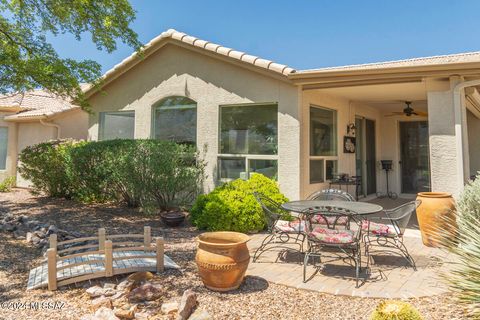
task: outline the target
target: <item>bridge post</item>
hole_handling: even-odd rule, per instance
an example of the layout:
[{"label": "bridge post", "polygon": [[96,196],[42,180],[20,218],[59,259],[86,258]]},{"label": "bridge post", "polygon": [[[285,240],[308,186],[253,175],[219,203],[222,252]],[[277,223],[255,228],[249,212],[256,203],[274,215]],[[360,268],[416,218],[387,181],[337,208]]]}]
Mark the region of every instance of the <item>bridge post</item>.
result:
[{"label": "bridge post", "polygon": [[156,239],[156,266],[157,272],[162,272],[164,269],[164,239],[161,237],[157,238]]},{"label": "bridge post", "polygon": [[49,236],[49,242],[50,248],[57,249],[57,234],[54,233]]},{"label": "bridge post", "polygon": [[148,251],[151,247],[151,227],[149,226],[145,226],[144,229],[144,251]]},{"label": "bridge post", "polygon": [[98,231],[98,236],[99,250],[103,250],[105,249],[106,233],[104,228],[99,228]]},{"label": "bridge post", "polygon": [[56,248],[49,248],[47,251],[47,260],[48,282],[48,290],[52,291],[57,289],[57,266],[56,264],[57,252]]},{"label": "bridge post", "polygon": [[111,240],[107,240],[106,242],[105,240],[105,250],[104,248],[105,254],[104,252],[105,258],[105,275],[106,277],[110,277],[113,276],[113,251],[112,242]]}]

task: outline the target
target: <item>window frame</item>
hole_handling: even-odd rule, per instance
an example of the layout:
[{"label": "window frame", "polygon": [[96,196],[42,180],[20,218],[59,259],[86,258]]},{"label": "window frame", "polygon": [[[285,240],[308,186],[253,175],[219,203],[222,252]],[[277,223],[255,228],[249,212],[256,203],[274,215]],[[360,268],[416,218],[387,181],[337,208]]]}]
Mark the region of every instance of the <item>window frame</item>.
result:
[{"label": "window frame", "polygon": [[102,115],[109,114],[116,114],[133,113],[133,119],[134,123],[133,130],[133,135],[132,139],[135,139],[136,127],[136,114],[135,110],[122,110],[118,111],[103,111],[99,112],[98,129],[98,141],[108,141],[104,139],[104,126],[102,126]]},{"label": "window frame", "polygon": [[0,171],[6,171],[8,163],[7,164],[8,156],[9,138],[9,127],[7,126],[0,126],[0,130],[5,129],[6,129],[6,145],[5,162],[5,166],[4,168],[0,167]]},{"label": "window frame", "polygon": [[[309,104],[308,113],[308,180],[310,185],[315,185],[327,183],[331,181],[331,179],[327,179],[326,172],[327,174],[327,161],[337,161],[337,169],[338,171],[339,159],[339,155],[338,157],[339,149],[339,142],[338,135],[339,137],[338,128],[338,111],[337,109],[320,106],[313,104]],[[335,114],[335,133],[334,133],[336,137],[334,142],[336,155],[332,156],[312,155],[311,152],[312,135],[311,134],[311,112],[312,108],[321,109],[331,111]],[[323,160],[323,181],[321,182],[318,181],[312,182],[311,177],[311,160]]]},{"label": "window frame", "polygon": [[155,118],[156,114],[156,110],[161,107],[161,103],[167,99],[172,98],[185,98],[191,100],[194,104],[195,102],[196,119],[195,128],[195,144],[193,145],[197,146],[198,140],[198,102],[190,98],[190,97],[178,95],[172,95],[162,98],[153,104],[152,103],[151,112],[151,119],[150,138],[153,139],[157,139],[155,130],[156,130]]},{"label": "window frame", "polygon": [[[217,180],[220,182],[230,182],[236,179],[230,178],[221,178],[221,171],[220,162],[222,158],[228,159],[239,158],[245,160],[245,170],[248,178],[250,175],[250,160],[273,160],[277,161],[277,178],[278,176],[279,145],[278,135],[279,129],[279,121],[278,102],[261,102],[257,103],[249,103],[229,104],[225,104],[219,105],[218,112],[218,117],[217,154]],[[221,109],[224,108],[235,107],[252,106],[256,106],[260,107],[265,106],[271,106],[275,105],[277,109],[276,115],[277,117],[277,150],[276,154],[269,154],[271,155],[263,154],[239,154],[221,153],[221,133],[222,135],[221,126]]]}]

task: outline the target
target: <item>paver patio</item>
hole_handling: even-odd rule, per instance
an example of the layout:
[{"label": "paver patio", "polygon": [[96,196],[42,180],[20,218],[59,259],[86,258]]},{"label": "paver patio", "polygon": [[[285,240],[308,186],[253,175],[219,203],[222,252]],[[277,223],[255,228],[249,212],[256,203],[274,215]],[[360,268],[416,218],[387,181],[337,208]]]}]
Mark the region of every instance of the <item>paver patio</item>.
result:
[{"label": "paver patio", "polygon": [[[413,216],[410,223],[413,227],[405,232],[405,243],[417,266],[417,271],[414,271],[402,257],[385,253],[372,253],[370,266],[371,272],[368,278],[364,271],[361,279],[366,281],[359,288],[355,288],[354,268],[346,262],[340,261],[329,262],[310,279],[305,284],[303,280],[303,255],[297,252],[274,249],[263,253],[255,263],[250,263],[247,274],[260,277],[271,282],[297,288],[338,295],[384,298],[409,298],[431,296],[448,292],[448,288],[441,278],[441,273],[448,272],[449,262],[452,258],[448,252],[437,248],[430,248],[423,245],[419,229],[415,228],[416,220]],[[251,240],[248,245],[252,256],[266,234],[257,234],[252,236]],[[409,200],[399,199],[393,201],[386,199],[376,199],[371,202],[381,203],[386,208],[390,208]],[[310,264],[307,269],[307,278],[315,272],[315,268]],[[362,265],[365,266],[366,260],[363,255]],[[292,250],[296,247],[292,245]]]}]

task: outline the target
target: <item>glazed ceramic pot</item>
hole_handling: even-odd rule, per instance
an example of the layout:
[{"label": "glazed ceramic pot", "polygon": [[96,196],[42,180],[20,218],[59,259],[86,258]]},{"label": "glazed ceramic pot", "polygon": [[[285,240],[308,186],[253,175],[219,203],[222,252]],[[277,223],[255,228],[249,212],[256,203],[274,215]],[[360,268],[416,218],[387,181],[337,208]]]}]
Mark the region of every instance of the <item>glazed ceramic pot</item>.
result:
[{"label": "glazed ceramic pot", "polygon": [[456,234],[457,228],[455,206],[455,202],[451,194],[443,192],[423,192],[418,193],[417,200],[422,201],[416,211],[419,225],[422,237],[423,245],[431,247],[438,247],[442,246],[442,239],[446,239],[450,238]]},{"label": "glazed ceramic pot", "polygon": [[172,211],[170,212],[162,212],[160,215],[162,222],[166,225],[170,227],[174,227],[178,226],[185,220],[185,216],[186,216],[183,212],[177,211]]},{"label": "glazed ceramic pot", "polygon": [[198,247],[196,255],[196,262],[200,276],[205,286],[210,289],[216,291],[230,291],[238,288],[242,282],[250,260],[250,255],[246,243],[251,239],[247,235],[235,232],[208,232],[201,234],[198,238]]}]

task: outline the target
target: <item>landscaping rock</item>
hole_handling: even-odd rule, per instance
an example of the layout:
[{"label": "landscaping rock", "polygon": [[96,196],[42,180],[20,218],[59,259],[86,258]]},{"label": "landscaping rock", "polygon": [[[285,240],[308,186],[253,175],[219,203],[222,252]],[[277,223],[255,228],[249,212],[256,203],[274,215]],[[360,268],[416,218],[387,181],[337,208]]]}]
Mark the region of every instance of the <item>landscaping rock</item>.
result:
[{"label": "landscaping rock", "polygon": [[104,296],[112,296],[117,293],[116,292],[114,289],[106,288],[106,289],[99,286],[94,286],[87,289],[86,292],[91,298],[95,298],[103,295]]},{"label": "landscaping rock", "polygon": [[11,232],[17,229],[16,225],[15,225],[11,223],[5,223],[2,228],[3,230]]},{"label": "landscaping rock", "polygon": [[145,271],[147,272],[137,272],[130,275],[127,279],[132,282],[138,283],[142,282],[147,281],[153,278],[153,274],[151,272]]},{"label": "landscaping rock", "polygon": [[120,291],[124,291],[129,292],[133,289],[134,285],[135,282],[127,279],[122,281],[117,285],[117,290]]},{"label": "landscaping rock", "polygon": [[163,293],[160,286],[152,284],[148,282],[132,290],[128,295],[128,300],[133,302],[150,301],[158,299]]},{"label": "landscaping rock", "polygon": [[119,319],[115,314],[113,310],[108,308],[102,307],[95,312],[95,320],[119,320]]},{"label": "landscaping rock", "polygon": [[192,313],[197,303],[197,294],[190,289],[189,289],[184,292],[182,297],[181,300],[178,311],[177,320],[187,320]]},{"label": "landscaping rock", "polygon": [[111,290],[115,289],[116,285],[117,284],[111,283],[105,283],[103,287],[105,289],[113,289]]},{"label": "landscaping rock", "polygon": [[179,303],[177,302],[171,302],[167,303],[163,303],[161,307],[161,312],[164,314],[170,314],[178,311],[179,305]]},{"label": "landscaping rock", "polygon": [[91,306],[93,310],[96,310],[102,307],[106,307],[107,308],[112,309],[113,307],[111,299],[106,297],[102,295],[102,296],[95,298],[91,301]]},{"label": "landscaping rock", "polygon": [[59,230],[58,229],[55,225],[50,225],[46,233],[47,236],[49,236],[49,235],[58,233]]},{"label": "landscaping rock", "polygon": [[135,315],[135,319],[138,320],[147,320],[152,316],[152,312],[147,311],[143,311],[141,312],[136,312]]},{"label": "landscaping rock", "polygon": [[206,311],[201,309],[197,309],[188,319],[189,320],[210,320],[211,318],[210,314]]},{"label": "landscaping rock", "polygon": [[126,305],[121,308],[118,308],[114,309],[114,312],[116,316],[122,319],[134,319],[135,317],[135,312],[137,309],[137,305]]}]

